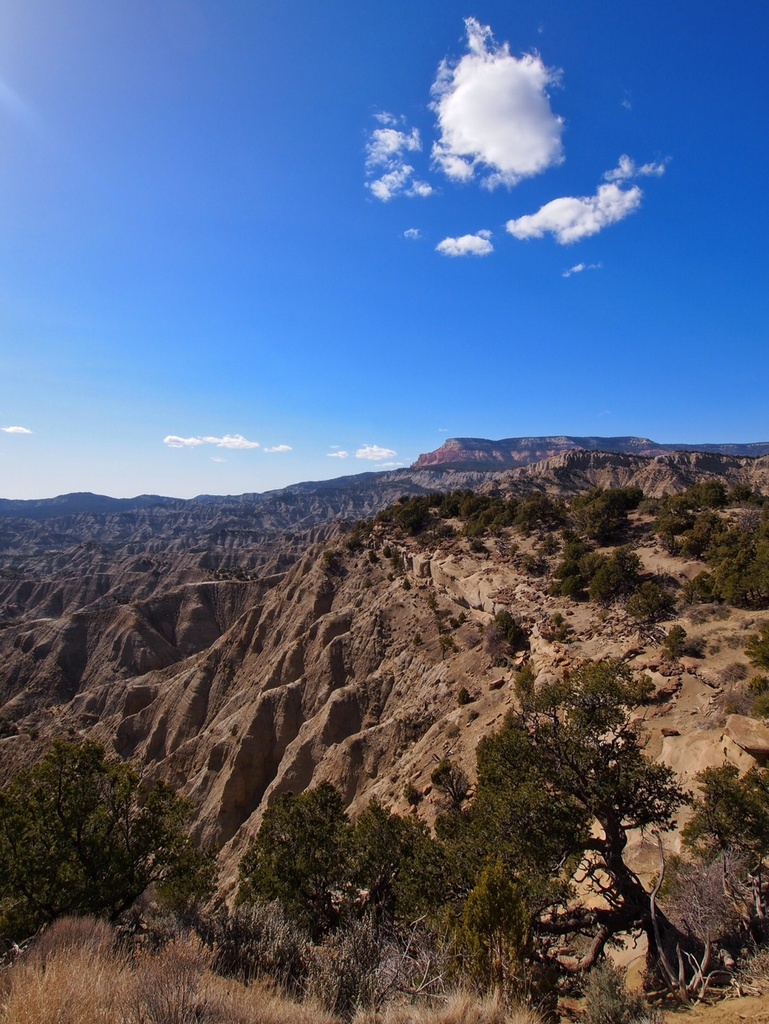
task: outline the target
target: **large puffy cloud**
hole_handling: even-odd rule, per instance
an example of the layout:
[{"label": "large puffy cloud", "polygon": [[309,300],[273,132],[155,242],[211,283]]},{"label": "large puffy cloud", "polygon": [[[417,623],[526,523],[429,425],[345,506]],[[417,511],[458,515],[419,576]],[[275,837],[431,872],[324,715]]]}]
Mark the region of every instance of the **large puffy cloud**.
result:
[{"label": "large puffy cloud", "polygon": [[0,428],[4,432],[10,434],[27,435],[31,435],[33,432],[29,429],[25,427],[21,426],[8,426]]},{"label": "large puffy cloud", "polygon": [[569,244],[598,233],[606,227],[625,218],[640,207],[642,192],[637,186],[624,190],[614,183],[599,186],[596,195],[591,197],[564,197],[553,200],[545,205],[536,213],[508,221],[506,226],[509,233],[519,239],[541,238],[547,233],[553,234],[559,244]]},{"label": "large puffy cloud", "polygon": [[397,454],[396,451],[384,448],[377,445],[365,445],[358,449],[355,454],[355,458],[373,461],[381,461],[391,458]]},{"label": "large puffy cloud", "polygon": [[551,112],[547,86],[557,80],[558,73],[546,67],[539,56],[530,54],[517,58],[510,54],[509,44],[496,45],[490,27],[484,27],[473,17],[465,20],[469,52],[455,63],[445,60],[441,63],[434,86],[432,108],[437,115],[441,135],[432,152],[434,161],[450,178],[461,181],[473,179],[479,171],[487,188],[502,184],[510,187],[523,178],[533,176],[562,161],[562,119]]},{"label": "large puffy cloud", "polygon": [[238,450],[256,449],[260,447],[259,442],[246,440],[241,434],[235,435],[226,435],[222,437],[208,436],[198,436],[186,438],[173,435],[166,436],[163,443],[172,448],[194,448],[206,445],[213,445],[217,447]]},{"label": "large puffy cloud", "polygon": [[372,132],[366,147],[366,170],[368,179],[366,186],[376,198],[386,202],[400,194],[422,197],[430,196],[434,190],[429,184],[415,177],[414,168],[406,161],[405,154],[423,150],[419,129],[401,130],[395,127],[399,120],[392,115],[384,112],[374,116],[385,127],[377,128]]},{"label": "large puffy cloud", "polygon": [[493,246],[490,240],[491,232],[483,230],[473,234],[468,234],[458,237],[447,237],[436,246],[436,250],[444,255],[452,257],[469,256],[485,256],[493,252]]}]

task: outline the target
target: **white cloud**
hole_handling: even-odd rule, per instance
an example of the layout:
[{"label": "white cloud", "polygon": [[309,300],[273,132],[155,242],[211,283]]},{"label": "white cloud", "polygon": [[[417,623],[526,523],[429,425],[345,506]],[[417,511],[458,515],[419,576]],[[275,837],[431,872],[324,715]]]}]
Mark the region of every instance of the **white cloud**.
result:
[{"label": "white cloud", "polygon": [[22,426],[8,426],[0,428],[4,432],[9,434],[30,435],[33,433],[30,429]]},{"label": "white cloud", "polygon": [[409,132],[403,132],[391,127],[374,129],[366,148],[367,154],[366,168],[387,167],[393,159],[400,157],[403,152],[412,151],[416,152],[421,151],[422,145],[419,130],[415,127]]},{"label": "white cloud", "polygon": [[411,166],[404,164],[368,183],[367,186],[376,198],[386,202],[404,190],[406,185],[413,170]]},{"label": "white cloud", "polygon": [[269,447],[265,447],[264,450],[265,453],[281,453],[288,452],[293,450],[292,446],[281,444],[275,446]]},{"label": "white cloud", "polygon": [[340,450],[328,453],[327,452],[327,457],[330,457],[342,459],[347,459],[349,456],[349,452],[340,449]]},{"label": "white cloud", "polygon": [[226,463],[227,460],[224,458],[215,456],[211,456],[211,461],[215,463]]},{"label": "white cloud", "polygon": [[415,228],[409,228],[404,231],[404,237],[408,239],[413,240],[421,239],[422,235],[420,230]]},{"label": "white cloud", "polygon": [[441,136],[432,149],[433,160],[451,179],[467,182],[480,172],[484,186],[491,188],[500,185],[513,186],[523,178],[533,176],[563,161],[561,138],[564,121],[551,111],[547,87],[558,80],[558,72],[546,67],[538,55],[526,54],[519,58],[513,57],[507,43],[499,45],[494,40],[490,27],[481,25],[474,17],[465,20],[469,52],[456,62],[442,61],[432,88],[433,99],[432,108],[437,115]]},{"label": "white cloud", "polygon": [[665,173],[667,161],[645,163],[640,166],[636,165],[635,161],[624,153],[619,159],[618,166],[604,174],[604,179],[609,182],[626,181],[638,177],[660,177]]},{"label": "white cloud", "polygon": [[373,130],[366,147],[366,170],[369,180],[365,185],[375,197],[385,202],[400,194],[413,197],[427,197],[433,193],[432,185],[415,177],[414,167],[406,162],[404,154],[423,150],[419,129],[401,130],[394,127],[400,120],[393,115],[383,112],[375,116],[379,123],[387,126]]},{"label": "white cloud", "polygon": [[563,272],[562,277],[567,278],[576,274],[581,273],[587,270],[603,269],[603,264],[599,262],[595,264],[587,264],[583,262],[575,265]]},{"label": "white cloud", "polygon": [[405,464],[402,462],[389,461],[387,462],[382,462],[381,465],[382,468],[398,468],[403,466]]},{"label": "white cloud", "polygon": [[365,445],[358,449],[355,454],[355,458],[373,461],[380,461],[391,458],[398,453],[396,451],[384,448],[377,445]]},{"label": "white cloud", "polygon": [[408,197],[427,197],[434,193],[433,187],[429,183],[412,178],[415,169],[410,165],[403,163],[378,178],[368,182],[367,186],[374,196],[384,202],[388,201],[401,193]]},{"label": "white cloud", "polygon": [[237,450],[255,449],[260,447],[259,442],[249,441],[241,435],[226,435],[222,437],[208,436],[200,436],[185,438],[173,435],[166,436],[163,443],[172,448],[194,448],[209,444],[218,447]]},{"label": "white cloud", "polygon": [[163,443],[172,448],[198,447],[205,443],[203,439],[199,437],[184,438],[173,435],[169,435],[164,438]]},{"label": "white cloud", "polygon": [[412,197],[417,197],[424,198],[428,197],[434,193],[433,187],[427,182],[415,179],[412,182],[409,188],[405,191],[405,195]]},{"label": "white cloud", "polygon": [[488,255],[494,251],[491,241],[491,231],[483,230],[473,234],[467,234],[458,238],[448,237],[439,243],[435,250],[449,257],[471,256],[483,256]]},{"label": "white cloud", "polygon": [[507,222],[507,231],[518,239],[542,238],[546,233],[551,233],[559,244],[569,244],[598,233],[606,227],[623,219],[640,207],[642,193],[638,185],[624,191],[616,183],[600,185],[596,195],[591,197],[564,197],[553,200],[542,207],[536,214],[524,216]]}]

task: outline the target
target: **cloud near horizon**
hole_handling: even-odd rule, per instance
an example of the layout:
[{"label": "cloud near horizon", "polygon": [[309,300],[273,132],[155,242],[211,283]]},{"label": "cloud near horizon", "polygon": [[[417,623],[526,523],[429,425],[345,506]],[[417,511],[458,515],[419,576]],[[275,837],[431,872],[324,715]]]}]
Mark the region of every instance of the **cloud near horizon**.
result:
[{"label": "cloud near horizon", "polygon": [[398,454],[394,450],[383,448],[377,445],[364,445],[356,451],[355,458],[373,461],[380,461],[391,458]]},{"label": "cloud near horizon", "polygon": [[205,445],[213,445],[217,447],[235,450],[247,450],[260,448],[259,442],[249,441],[241,435],[226,435],[222,437],[208,436],[200,436],[185,438],[173,435],[165,436],[163,443],[172,448],[195,448]]},{"label": "cloud near horizon", "polygon": [[542,206],[536,214],[523,216],[507,222],[506,229],[510,234],[519,239],[541,238],[548,233],[553,235],[559,245],[567,245],[600,232],[608,226],[622,220],[641,206],[642,190],[637,186],[624,190],[614,183],[600,185],[595,196],[557,198]]},{"label": "cloud near horizon", "polygon": [[455,62],[445,59],[441,62],[432,90],[433,100],[431,108],[437,116],[440,135],[432,150],[433,161],[451,180],[472,181],[479,173],[483,187],[492,189],[499,185],[511,187],[524,178],[534,176],[563,161],[562,143],[563,119],[552,113],[547,87],[558,82],[560,72],[546,67],[538,55],[525,53],[520,59],[512,55],[508,43],[496,44],[490,26],[484,26],[474,18],[466,18],[468,53]]},{"label": "cloud near horizon", "polygon": [[23,435],[30,435],[33,433],[32,430],[22,426],[9,426],[0,428],[3,432],[10,434]]},{"label": "cloud near horizon", "polygon": [[345,459],[349,458],[349,452],[343,450],[339,450],[333,452],[327,453],[327,457],[337,458],[341,459]]},{"label": "cloud near horizon", "polygon": [[449,257],[474,256],[485,256],[493,252],[494,248],[490,240],[491,232],[487,230],[481,230],[474,234],[467,234],[458,238],[448,237],[439,243],[435,250]]}]

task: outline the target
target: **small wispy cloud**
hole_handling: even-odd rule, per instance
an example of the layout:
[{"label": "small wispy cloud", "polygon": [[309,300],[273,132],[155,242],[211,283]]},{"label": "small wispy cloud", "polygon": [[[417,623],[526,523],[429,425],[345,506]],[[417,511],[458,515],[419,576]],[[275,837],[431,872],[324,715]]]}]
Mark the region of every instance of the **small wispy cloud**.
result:
[{"label": "small wispy cloud", "polygon": [[431,150],[433,161],[451,180],[469,181],[480,175],[482,184],[490,189],[500,185],[511,187],[522,179],[536,175],[563,161],[561,138],[564,120],[552,113],[547,88],[559,80],[560,72],[546,67],[537,54],[525,54],[519,58],[512,56],[508,43],[496,44],[490,27],[471,17],[465,20],[468,52],[457,61],[443,59],[432,87],[432,109],[437,115],[440,137]]},{"label": "small wispy cloud", "polygon": [[210,461],[214,462],[215,463],[226,463],[227,460],[225,458],[216,456],[211,456]]},{"label": "small wispy cloud", "polygon": [[349,458],[349,452],[339,449],[339,450],[327,453],[327,457],[337,458],[341,459],[345,459]]},{"label": "small wispy cloud", "polygon": [[578,263],[562,273],[563,278],[568,278],[576,274],[578,274],[588,270],[598,270],[603,268],[603,264],[599,262],[594,264]]},{"label": "small wispy cloud", "polygon": [[8,434],[25,435],[31,435],[34,431],[22,426],[7,426],[0,428],[2,431]]},{"label": "small wispy cloud", "polygon": [[406,160],[406,154],[420,152],[422,148],[421,136],[417,127],[401,130],[402,120],[387,112],[380,112],[374,117],[382,127],[373,130],[366,146],[366,186],[377,199],[386,202],[400,194],[412,197],[428,197],[434,190],[430,184],[416,177],[414,167]]},{"label": "small wispy cloud", "polygon": [[415,228],[409,228],[404,231],[404,237],[411,240],[417,240],[422,238],[422,234],[420,230]]},{"label": "small wispy cloud", "polygon": [[442,254],[450,257],[473,256],[486,256],[493,252],[494,248],[490,240],[491,232],[487,230],[481,230],[474,234],[467,234],[456,238],[452,237],[447,237],[436,246],[436,250]]},{"label": "small wispy cloud", "polygon": [[382,468],[401,468],[404,464],[403,462],[387,461],[380,464]]},{"label": "small wispy cloud", "polygon": [[185,438],[174,435],[169,435],[164,438],[163,443],[172,448],[195,448],[205,445],[213,445],[217,447],[235,450],[246,450],[260,448],[259,442],[248,440],[240,434],[226,435],[222,437],[210,436],[198,436]]},{"label": "small wispy cloud", "polygon": [[393,456],[398,455],[396,451],[375,445],[364,445],[355,452],[355,457],[359,459],[374,461],[381,461],[392,458]]},{"label": "small wispy cloud", "polygon": [[619,159],[618,167],[604,173],[604,180],[611,182],[626,181],[641,177],[660,177],[665,173],[670,157],[663,161],[651,162],[638,166],[633,159],[624,153]]},{"label": "small wispy cloud", "polygon": [[506,227],[509,233],[519,239],[541,238],[546,234],[551,234],[560,245],[569,244],[598,233],[610,225],[622,220],[640,207],[642,192],[638,185],[624,191],[615,183],[600,185],[595,196],[585,197],[565,197],[556,199],[546,204],[536,213],[508,221]]},{"label": "small wispy cloud", "polygon": [[265,453],[281,453],[288,452],[293,450],[292,446],[281,444],[276,446],[266,447],[263,449]]}]

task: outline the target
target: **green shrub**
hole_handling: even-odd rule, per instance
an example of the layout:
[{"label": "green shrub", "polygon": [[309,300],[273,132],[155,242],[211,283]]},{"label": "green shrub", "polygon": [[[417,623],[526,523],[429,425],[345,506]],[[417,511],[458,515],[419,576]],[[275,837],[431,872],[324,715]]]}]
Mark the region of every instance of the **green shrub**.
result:
[{"label": "green shrub", "polygon": [[443,795],[447,802],[450,810],[454,813],[460,812],[468,795],[470,787],[468,778],[464,771],[450,759],[444,758],[433,771],[431,775],[431,781],[434,787]]},{"label": "green shrub", "polygon": [[422,795],[419,789],[409,781],[405,784],[403,792],[404,799],[411,807],[418,805],[422,799]]},{"label": "green shrub", "polygon": [[745,647],[745,652],[749,657],[753,665],[759,668],[769,669],[769,622],[765,622],[762,626],[759,633],[751,637],[748,641]]},{"label": "green shrub", "polygon": [[669,617],[675,609],[675,600],[672,593],[653,581],[644,581],[630,598],[627,603],[627,610],[635,619],[653,622]]},{"label": "green shrub", "polygon": [[671,627],[666,636],[663,646],[663,652],[668,660],[676,661],[685,653],[686,645],[687,631],[680,625],[678,624]]},{"label": "green shrub", "polygon": [[215,886],[216,871],[213,856],[197,849],[185,828],[193,806],[162,781],[146,788],[134,767],[108,758],[103,747],[92,741],[72,745],[57,740],[38,764],[20,772],[0,794],[0,930],[20,938],[60,916],[73,913],[117,918],[153,883],[173,908],[208,897]]},{"label": "green shrub", "polygon": [[632,551],[629,546],[618,548],[613,554],[602,559],[591,580],[589,588],[590,599],[606,605],[632,593],[638,584],[642,564],[639,556]]},{"label": "green shrub", "polygon": [[628,991],[626,985],[626,971],[605,962],[590,973],[584,995],[585,1008],[582,1020],[587,1024],[640,1024],[642,1020],[662,1024],[662,1014],[651,1008],[642,996]]}]

